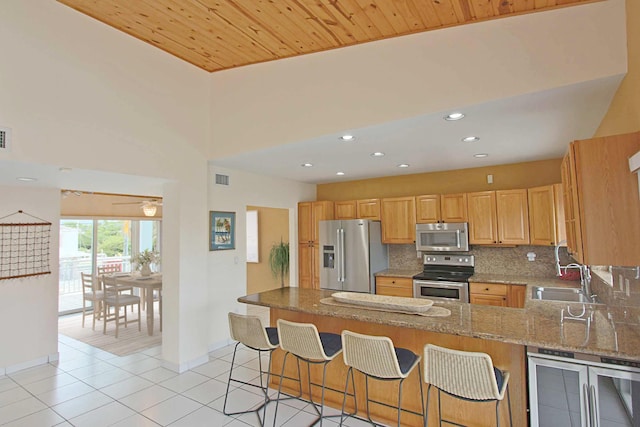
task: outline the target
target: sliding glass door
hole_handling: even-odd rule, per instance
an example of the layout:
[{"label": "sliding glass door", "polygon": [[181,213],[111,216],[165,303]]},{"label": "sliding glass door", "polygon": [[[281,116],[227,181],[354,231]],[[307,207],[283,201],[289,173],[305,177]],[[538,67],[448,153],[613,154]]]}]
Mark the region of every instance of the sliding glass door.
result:
[{"label": "sliding glass door", "polygon": [[93,269],[94,221],[90,219],[65,219],[60,221],[59,266],[59,313],[66,313],[76,311],[82,307],[82,286],[80,273],[92,273]]},{"label": "sliding glass door", "polygon": [[64,314],[80,311],[82,307],[82,288],[80,272],[87,273],[95,275],[100,267],[109,267],[111,271],[132,272],[131,255],[147,249],[161,252],[160,243],[161,222],[156,220],[102,219],[62,219],[60,223],[60,262],[59,289],[59,314]]}]

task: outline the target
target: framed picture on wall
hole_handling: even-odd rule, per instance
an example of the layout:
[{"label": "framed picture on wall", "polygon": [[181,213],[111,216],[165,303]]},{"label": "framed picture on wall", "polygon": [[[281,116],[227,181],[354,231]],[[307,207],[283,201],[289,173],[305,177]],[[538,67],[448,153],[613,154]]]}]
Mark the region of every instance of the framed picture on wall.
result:
[{"label": "framed picture on wall", "polygon": [[210,251],[235,249],[235,212],[230,212],[210,211]]}]

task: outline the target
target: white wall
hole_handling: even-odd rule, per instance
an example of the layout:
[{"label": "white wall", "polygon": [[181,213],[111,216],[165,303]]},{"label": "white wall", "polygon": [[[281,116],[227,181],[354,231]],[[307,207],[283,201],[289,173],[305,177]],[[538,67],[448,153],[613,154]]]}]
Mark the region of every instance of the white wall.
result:
[{"label": "white wall", "polygon": [[626,72],[626,33],[624,0],[605,1],[426,32],[214,73],[211,77],[213,92],[211,122],[214,140],[234,143],[211,145],[210,159],[341,132],[382,123],[559,87],[609,76],[619,76]]},{"label": "white wall", "polygon": [[[206,358],[208,326],[203,320],[207,312],[206,259],[207,239],[207,163],[205,154],[209,136],[209,74],[161,51],[79,13],[57,2],[48,0],[3,0],[0,4],[0,50],[3,62],[0,68],[0,126],[12,128],[12,152],[0,154],[0,167],[2,160],[131,174],[131,186],[135,187],[135,176],[155,177],[167,182],[164,188],[163,248],[167,256],[163,257],[165,296],[164,310],[163,355],[170,367],[181,370]],[[75,189],[94,191],[91,180],[77,181]],[[30,338],[35,342],[48,338],[37,330]],[[12,323],[0,323],[0,335],[12,327]],[[25,302],[15,310],[28,311],[29,305]],[[46,182],[39,182],[44,186],[54,186]]]},{"label": "white wall", "polygon": [[[0,217],[15,213],[19,210],[52,223],[50,249],[50,274],[18,279],[0,280],[0,377],[6,370],[10,372],[57,359],[58,345],[57,341],[58,327],[58,262],[60,195],[57,190],[32,188],[28,185],[14,187],[0,186]],[[29,218],[22,215],[1,221],[4,222],[24,221]]]},{"label": "white wall", "polygon": [[[212,326],[210,341],[212,348],[226,344],[229,336],[227,315],[228,311],[245,312],[246,307],[236,301],[238,297],[246,295],[246,209],[247,205],[289,209],[289,234],[291,263],[290,272],[290,286],[297,286],[297,217],[297,202],[315,200],[316,194],[316,186],[282,179],[253,174],[246,172],[209,166],[209,181],[208,204],[209,210],[230,211],[236,212],[236,232],[235,236],[236,250],[210,251],[208,257],[209,314],[208,321]],[[228,187],[213,184],[216,173],[230,176],[230,183]]]}]

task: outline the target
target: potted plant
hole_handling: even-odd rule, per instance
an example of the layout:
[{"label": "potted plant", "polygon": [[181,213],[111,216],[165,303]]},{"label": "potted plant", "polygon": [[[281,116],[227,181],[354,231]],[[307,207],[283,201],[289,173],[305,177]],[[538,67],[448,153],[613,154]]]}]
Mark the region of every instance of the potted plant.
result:
[{"label": "potted plant", "polygon": [[151,274],[151,270],[150,265],[153,263],[159,263],[160,259],[159,255],[156,251],[152,251],[145,249],[144,251],[132,256],[131,261],[133,263],[136,265],[136,270],[140,271],[142,276],[148,276]]},{"label": "potted plant", "polygon": [[279,278],[281,283],[281,287],[284,287],[284,278],[289,274],[289,243],[281,241],[282,242],[273,244],[270,252],[268,261],[273,277],[277,279]]}]

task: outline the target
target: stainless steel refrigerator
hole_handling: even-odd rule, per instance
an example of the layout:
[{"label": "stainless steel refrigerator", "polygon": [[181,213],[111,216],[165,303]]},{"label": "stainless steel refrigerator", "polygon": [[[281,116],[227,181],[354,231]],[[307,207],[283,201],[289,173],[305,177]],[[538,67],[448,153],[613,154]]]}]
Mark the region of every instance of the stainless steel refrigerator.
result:
[{"label": "stainless steel refrigerator", "polygon": [[382,244],[380,221],[358,220],[343,220],[319,221],[320,267],[320,288],[356,292],[375,293],[375,273],[388,268],[388,261],[387,246]]}]

